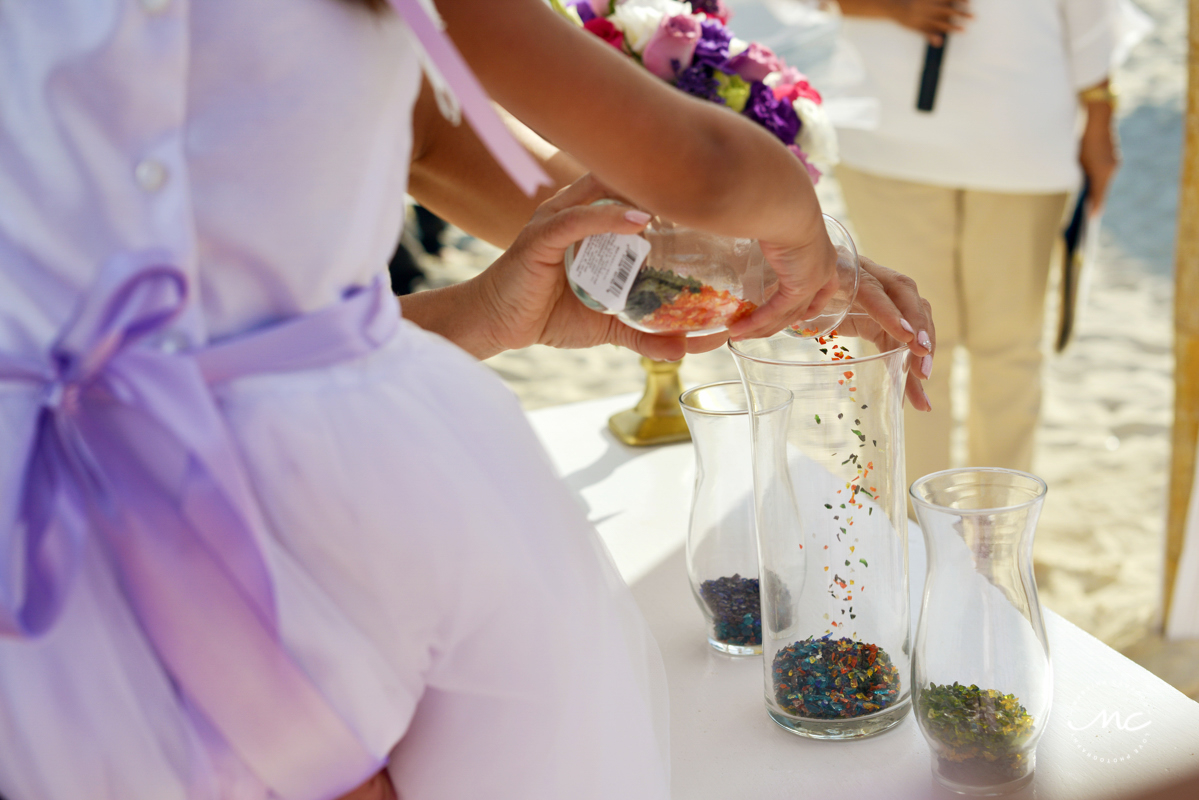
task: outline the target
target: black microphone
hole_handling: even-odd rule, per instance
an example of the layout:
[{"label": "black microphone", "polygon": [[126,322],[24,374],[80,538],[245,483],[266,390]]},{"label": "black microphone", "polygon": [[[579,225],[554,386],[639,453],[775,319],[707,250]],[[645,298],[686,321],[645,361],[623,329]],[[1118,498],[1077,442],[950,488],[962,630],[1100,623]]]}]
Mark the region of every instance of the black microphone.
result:
[{"label": "black microphone", "polygon": [[941,45],[927,44],[919,91],[916,106],[917,110],[930,113],[934,107],[945,49],[948,39],[948,35],[943,35]]}]

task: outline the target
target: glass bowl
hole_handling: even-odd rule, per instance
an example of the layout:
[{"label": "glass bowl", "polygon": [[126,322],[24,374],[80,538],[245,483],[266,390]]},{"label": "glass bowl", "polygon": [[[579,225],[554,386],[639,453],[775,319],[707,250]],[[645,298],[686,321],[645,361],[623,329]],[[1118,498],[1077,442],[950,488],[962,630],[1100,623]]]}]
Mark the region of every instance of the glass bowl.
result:
[{"label": "glass bowl", "polygon": [[[603,313],[616,315],[625,325],[644,332],[692,337],[719,333],[754,311],[774,294],[779,279],[766,261],[757,240],[717,236],[654,217],[640,235],[604,234],[592,236],[567,249],[565,262],[570,288],[587,307]],[[838,253],[839,290],[816,318],[798,321],[789,329],[793,335],[824,336],[840,324],[856,297],[860,267],[855,246],[845,229],[833,218],[824,214],[826,230]]]}]

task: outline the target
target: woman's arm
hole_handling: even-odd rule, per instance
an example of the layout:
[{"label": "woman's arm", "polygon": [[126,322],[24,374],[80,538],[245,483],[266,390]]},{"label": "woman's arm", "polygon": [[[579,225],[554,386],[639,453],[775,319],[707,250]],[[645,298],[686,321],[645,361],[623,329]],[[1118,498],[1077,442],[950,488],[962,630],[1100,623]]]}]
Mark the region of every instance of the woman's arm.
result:
[{"label": "woman's arm", "polygon": [[553,196],[557,190],[581,177],[586,172],[576,161],[546,142],[510,115],[497,108],[510,131],[541,165],[554,182],[553,186],[541,188],[534,197],[528,197],[516,186],[467,124],[452,125],[439,112],[433,92],[428,82],[424,80],[413,114],[414,145],[410,170],[409,191],[423,206],[472,235],[503,248],[510,246],[541,203]]},{"label": "woman's arm", "polygon": [[588,175],[542,204],[508,250],[484,272],[467,281],[444,288],[407,295],[399,298],[404,316],[426,330],[440,334],[481,360],[503,351],[541,344],[562,348],[583,348],[605,343],[618,344],[655,359],[676,360],[688,352],[702,352],[720,346],[728,336],[720,334],[687,339],[641,332],[619,322],[617,318],[587,309],[570,291],[562,263],[566,247],[590,235],[609,232],[634,235],[644,229],[649,216],[622,205],[593,206],[589,203],[612,193]]},{"label": "woman's arm", "polygon": [[814,228],[820,222],[814,192],[803,167],[773,136],[760,127],[713,104],[694,99],[651,75],[607,44],[560,17],[541,0],[443,0],[439,3],[448,32],[496,102],[553,144],[570,153],[604,183],[644,207],[673,221],[719,234],[759,238],[795,230],[804,225]]},{"label": "woman's arm", "polygon": [[[674,221],[720,234],[760,239],[765,253],[780,276],[780,291],[765,305],[730,331],[737,338],[768,334],[801,316],[818,310],[832,290],[835,259],[806,170],[771,134],[735,113],[688,96],[649,74],[607,45],[558,16],[540,0],[508,0],[503,4],[476,0],[442,0],[439,4],[451,35],[492,96],[541,135],[570,154],[611,188],[606,190]],[[919,330],[932,330],[915,288],[897,286],[879,320],[888,333],[921,356],[931,352],[900,324],[903,314]],[[404,303],[405,314],[414,319],[429,310],[430,324],[454,329],[452,297],[413,300],[425,310]],[[681,356],[683,344],[665,345],[657,338],[629,344],[640,352],[659,357]],[[450,141],[478,148],[477,139],[435,121],[432,129]],[[564,317],[552,314],[540,342],[564,342],[553,325]],[[451,145],[436,163],[453,166],[457,157]],[[687,349],[711,349],[693,338],[686,343]],[[467,347],[479,356],[495,345],[494,340],[483,347]],[[613,341],[624,333],[611,331],[597,341]],[[576,336],[573,346],[584,346]]]},{"label": "woman's arm", "polygon": [[637,205],[685,225],[720,234],[758,239],[780,278],[779,291],[761,309],[732,328],[735,336],[765,335],[809,312],[814,314],[834,291],[835,254],[823,227],[814,190],[803,166],[766,130],[727,110],[690,97],[652,76],[603,42],[560,17],[541,0],[507,0],[504,4],[479,0],[443,0],[439,5],[451,36],[494,100],[543,137],[575,158],[604,183]]}]

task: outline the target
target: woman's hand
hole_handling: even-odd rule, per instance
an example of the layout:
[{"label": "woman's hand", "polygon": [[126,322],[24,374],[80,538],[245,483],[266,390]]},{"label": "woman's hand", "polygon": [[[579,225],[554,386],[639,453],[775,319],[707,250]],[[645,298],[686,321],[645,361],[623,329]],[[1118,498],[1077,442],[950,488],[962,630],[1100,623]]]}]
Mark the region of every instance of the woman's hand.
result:
[{"label": "woman's hand", "polygon": [[799,244],[785,245],[762,241],[760,245],[765,258],[779,278],[778,288],[768,301],[746,318],[732,325],[728,333],[735,340],[768,336],[793,323],[796,319],[816,316],[837,290],[837,253],[825,230],[822,217],[817,216],[819,226],[813,226],[807,240]]},{"label": "woman's hand", "polygon": [[1089,182],[1088,211],[1095,214],[1102,209],[1109,186],[1120,164],[1118,138],[1115,130],[1114,109],[1110,101],[1086,102],[1086,122],[1080,143],[1079,162]]},{"label": "woman's hand", "polygon": [[942,45],[946,33],[963,31],[962,22],[973,17],[969,10],[968,0],[840,0],[841,9],[845,15],[890,19],[899,24],[923,34],[934,45]]},{"label": "woman's hand", "polygon": [[935,46],[942,45],[946,33],[963,31],[962,21],[973,18],[966,0],[890,0],[890,16],[901,25],[921,33]]},{"label": "woman's hand", "polygon": [[702,352],[720,346],[728,337],[722,334],[692,338],[648,334],[626,326],[615,317],[588,309],[572,292],[567,282],[563,261],[566,248],[588,236],[602,233],[637,234],[645,228],[650,215],[623,204],[589,205],[594,201],[614,194],[588,174],[544,202],[510,248],[490,267],[472,281],[473,314],[485,328],[479,347],[467,348],[480,357],[537,343],[560,348],[584,348],[606,343],[616,344],[658,360],[677,360],[688,352]]},{"label": "woman's hand", "polygon": [[915,408],[930,412],[931,406],[922,387],[922,381],[931,375],[936,336],[930,305],[919,293],[915,282],[907,276],[878,264],[865,257],[860,257],[862,268],[861,282],[852,311],[838,329],[839,334],[867,339],[884,351],[906,344],[910,351],[906,396]]}]

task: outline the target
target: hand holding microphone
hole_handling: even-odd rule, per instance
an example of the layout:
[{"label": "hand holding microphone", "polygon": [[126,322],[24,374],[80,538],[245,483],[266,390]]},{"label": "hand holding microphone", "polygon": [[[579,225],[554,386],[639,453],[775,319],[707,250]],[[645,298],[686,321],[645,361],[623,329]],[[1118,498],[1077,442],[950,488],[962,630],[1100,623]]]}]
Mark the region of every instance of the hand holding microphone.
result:
[{"label": "hand holding microphone", "polygon": [[968,3],[955,0],[892,0],[895,11],[893,18],[901,24],[924,34],[928,40],[916,104],[917,110],[930,113],[934,108],[944,54],[950,32],[962,32],[961,21],[972,17],[968,10]]},{"label": "hand holding microphone", "polygon": [[901,25],[924,34],[932,47],[943,47],[946,35],[952,32],[961,32],[965,29],[960,24],[966,19],[973,19],[967,0],[888,0],[890,7],[888,16]]}]

